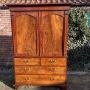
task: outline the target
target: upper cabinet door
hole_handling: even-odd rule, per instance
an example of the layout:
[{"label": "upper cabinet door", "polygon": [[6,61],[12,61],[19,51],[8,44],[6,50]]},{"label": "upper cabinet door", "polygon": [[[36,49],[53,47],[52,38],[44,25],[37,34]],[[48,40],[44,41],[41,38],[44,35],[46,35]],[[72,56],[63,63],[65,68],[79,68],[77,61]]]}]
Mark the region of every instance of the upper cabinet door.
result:
[{"label": "upper cabinet door", "polygon": [[29,56],[27,55],[32,56],[37,56],[38,54],[38,48],[37,33],[38,19],[38,12],[20,13],[21,12],[17,13],[14,13],[17,15],[13,16],[13,20],[14,24],[13,27],[14,25],[13,30],[13,35],[15,40],[13,41],[15,41],[14,44],[14,51],[16,55],[25,55]]},{"label": "upper cabinet door", "polygon": [[40,54],[41,56],[50,57],[61,57],[63,54],[63,38],[64,24],[64,12],[62,11],[41,11],[40,14]]}]

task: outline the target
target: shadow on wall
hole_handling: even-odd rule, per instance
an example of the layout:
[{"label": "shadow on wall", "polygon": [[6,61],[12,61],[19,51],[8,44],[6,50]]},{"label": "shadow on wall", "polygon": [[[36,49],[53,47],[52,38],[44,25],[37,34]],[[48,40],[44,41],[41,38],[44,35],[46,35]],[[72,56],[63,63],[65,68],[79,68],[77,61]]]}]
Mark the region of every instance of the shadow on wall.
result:
[{"label": "shadow on wall", "polygon": [[13,67],[13,61],[12,48],[12,37],[10,36],[0,36],[0,81],[9,86],[12,88],[14,88],[14,73],[13,70],[14,72]]},{"label": "shadow on wall", "polygon": [[68,69],[71,71],[83,71],[87,70],[88,71],[89,70],[90,72],[90,44],[89,46],[90,42],[89,40],[83,47],[79,47],[75,49],[72,49],[68,51],[68,58],[69,62],[68,65]]}]

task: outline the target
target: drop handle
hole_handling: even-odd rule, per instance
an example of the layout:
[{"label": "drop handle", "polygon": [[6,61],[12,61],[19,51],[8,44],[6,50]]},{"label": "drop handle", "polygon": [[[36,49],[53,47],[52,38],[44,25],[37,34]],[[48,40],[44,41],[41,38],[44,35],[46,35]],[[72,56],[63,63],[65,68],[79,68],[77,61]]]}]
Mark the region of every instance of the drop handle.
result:
[{"label": "drop handle", "polygon": [[28,60],[26,59],[23,61],[27,64],[28,64]]},{"label": "drop handle", "polygon": [[28,68],[26,67],[25,66],[24,71],[29,71],[30,70],[29,66]]},{"label": "drop handle", "polygon": [[49,68],[49,71],[54,72],[55,72],[55,68]]},{"label": "drop handle", "polygon": [[23,79],[26,81],[31,80],[29,79],[31,78],[27,77]]},{"label": "drop handle", "polygon": [[53,59],[48,62],[54,63],[57,61],[54,59]]},{"label": "drop handle", "polygon": [[55,80],[54,77],[48,77],[48,79],[52,81],[53,80]]}]

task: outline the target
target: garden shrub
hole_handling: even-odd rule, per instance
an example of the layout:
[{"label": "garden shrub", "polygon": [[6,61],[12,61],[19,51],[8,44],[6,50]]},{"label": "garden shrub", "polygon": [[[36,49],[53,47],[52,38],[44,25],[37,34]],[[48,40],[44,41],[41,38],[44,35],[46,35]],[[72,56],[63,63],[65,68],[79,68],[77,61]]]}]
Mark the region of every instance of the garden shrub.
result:
[{"label": "garden shrub", "polygon": [[69,65],[69,70],[84,70],[85,67],[84,66],[85,63],[90,63],[90,47],[88,41],[90,41],[90,36],[89,38],[90,34],[89,33],[90,31],[87,24],[87,14],[86,16],[87,10],[85,8],[81,8],[77,7],[78,8],[71,8],[69,15],[69,25],[68,40],[68,56],[69,62],[68,67]]}]

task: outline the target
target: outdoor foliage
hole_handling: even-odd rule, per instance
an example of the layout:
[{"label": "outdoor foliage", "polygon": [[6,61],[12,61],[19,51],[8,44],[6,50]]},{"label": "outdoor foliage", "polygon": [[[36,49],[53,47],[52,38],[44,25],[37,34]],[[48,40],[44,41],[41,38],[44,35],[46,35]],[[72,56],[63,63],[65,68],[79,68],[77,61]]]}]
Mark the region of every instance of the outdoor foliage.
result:
[{"label": "outdoor foliage", "polygon": [[69,26],[68,41],[68,52],[69,66],[69,70],[84,70],[85,68],[85,64],[90,63],[89,60],[90,62],[89,58],[90,60],[90,47],[88,41],[90,41],[89,38],[90,40],[89,33],[90,31],[87,25],[87,16],[86,14],[87,10],[82,8],[76,7],[78,8],[73,8],[70,10],[69,17]]},{"label": "outdoor foliage", "polygon": [[87,25],[87,20],[86,11],[81,8],[72,8],[69,14],[69,42],[68,40],[69,45],[69,49],[74,49],[78,47],[79,45],[79,47],[84,45],[87,41],[85,33],[86,33],[88,28]]}]

